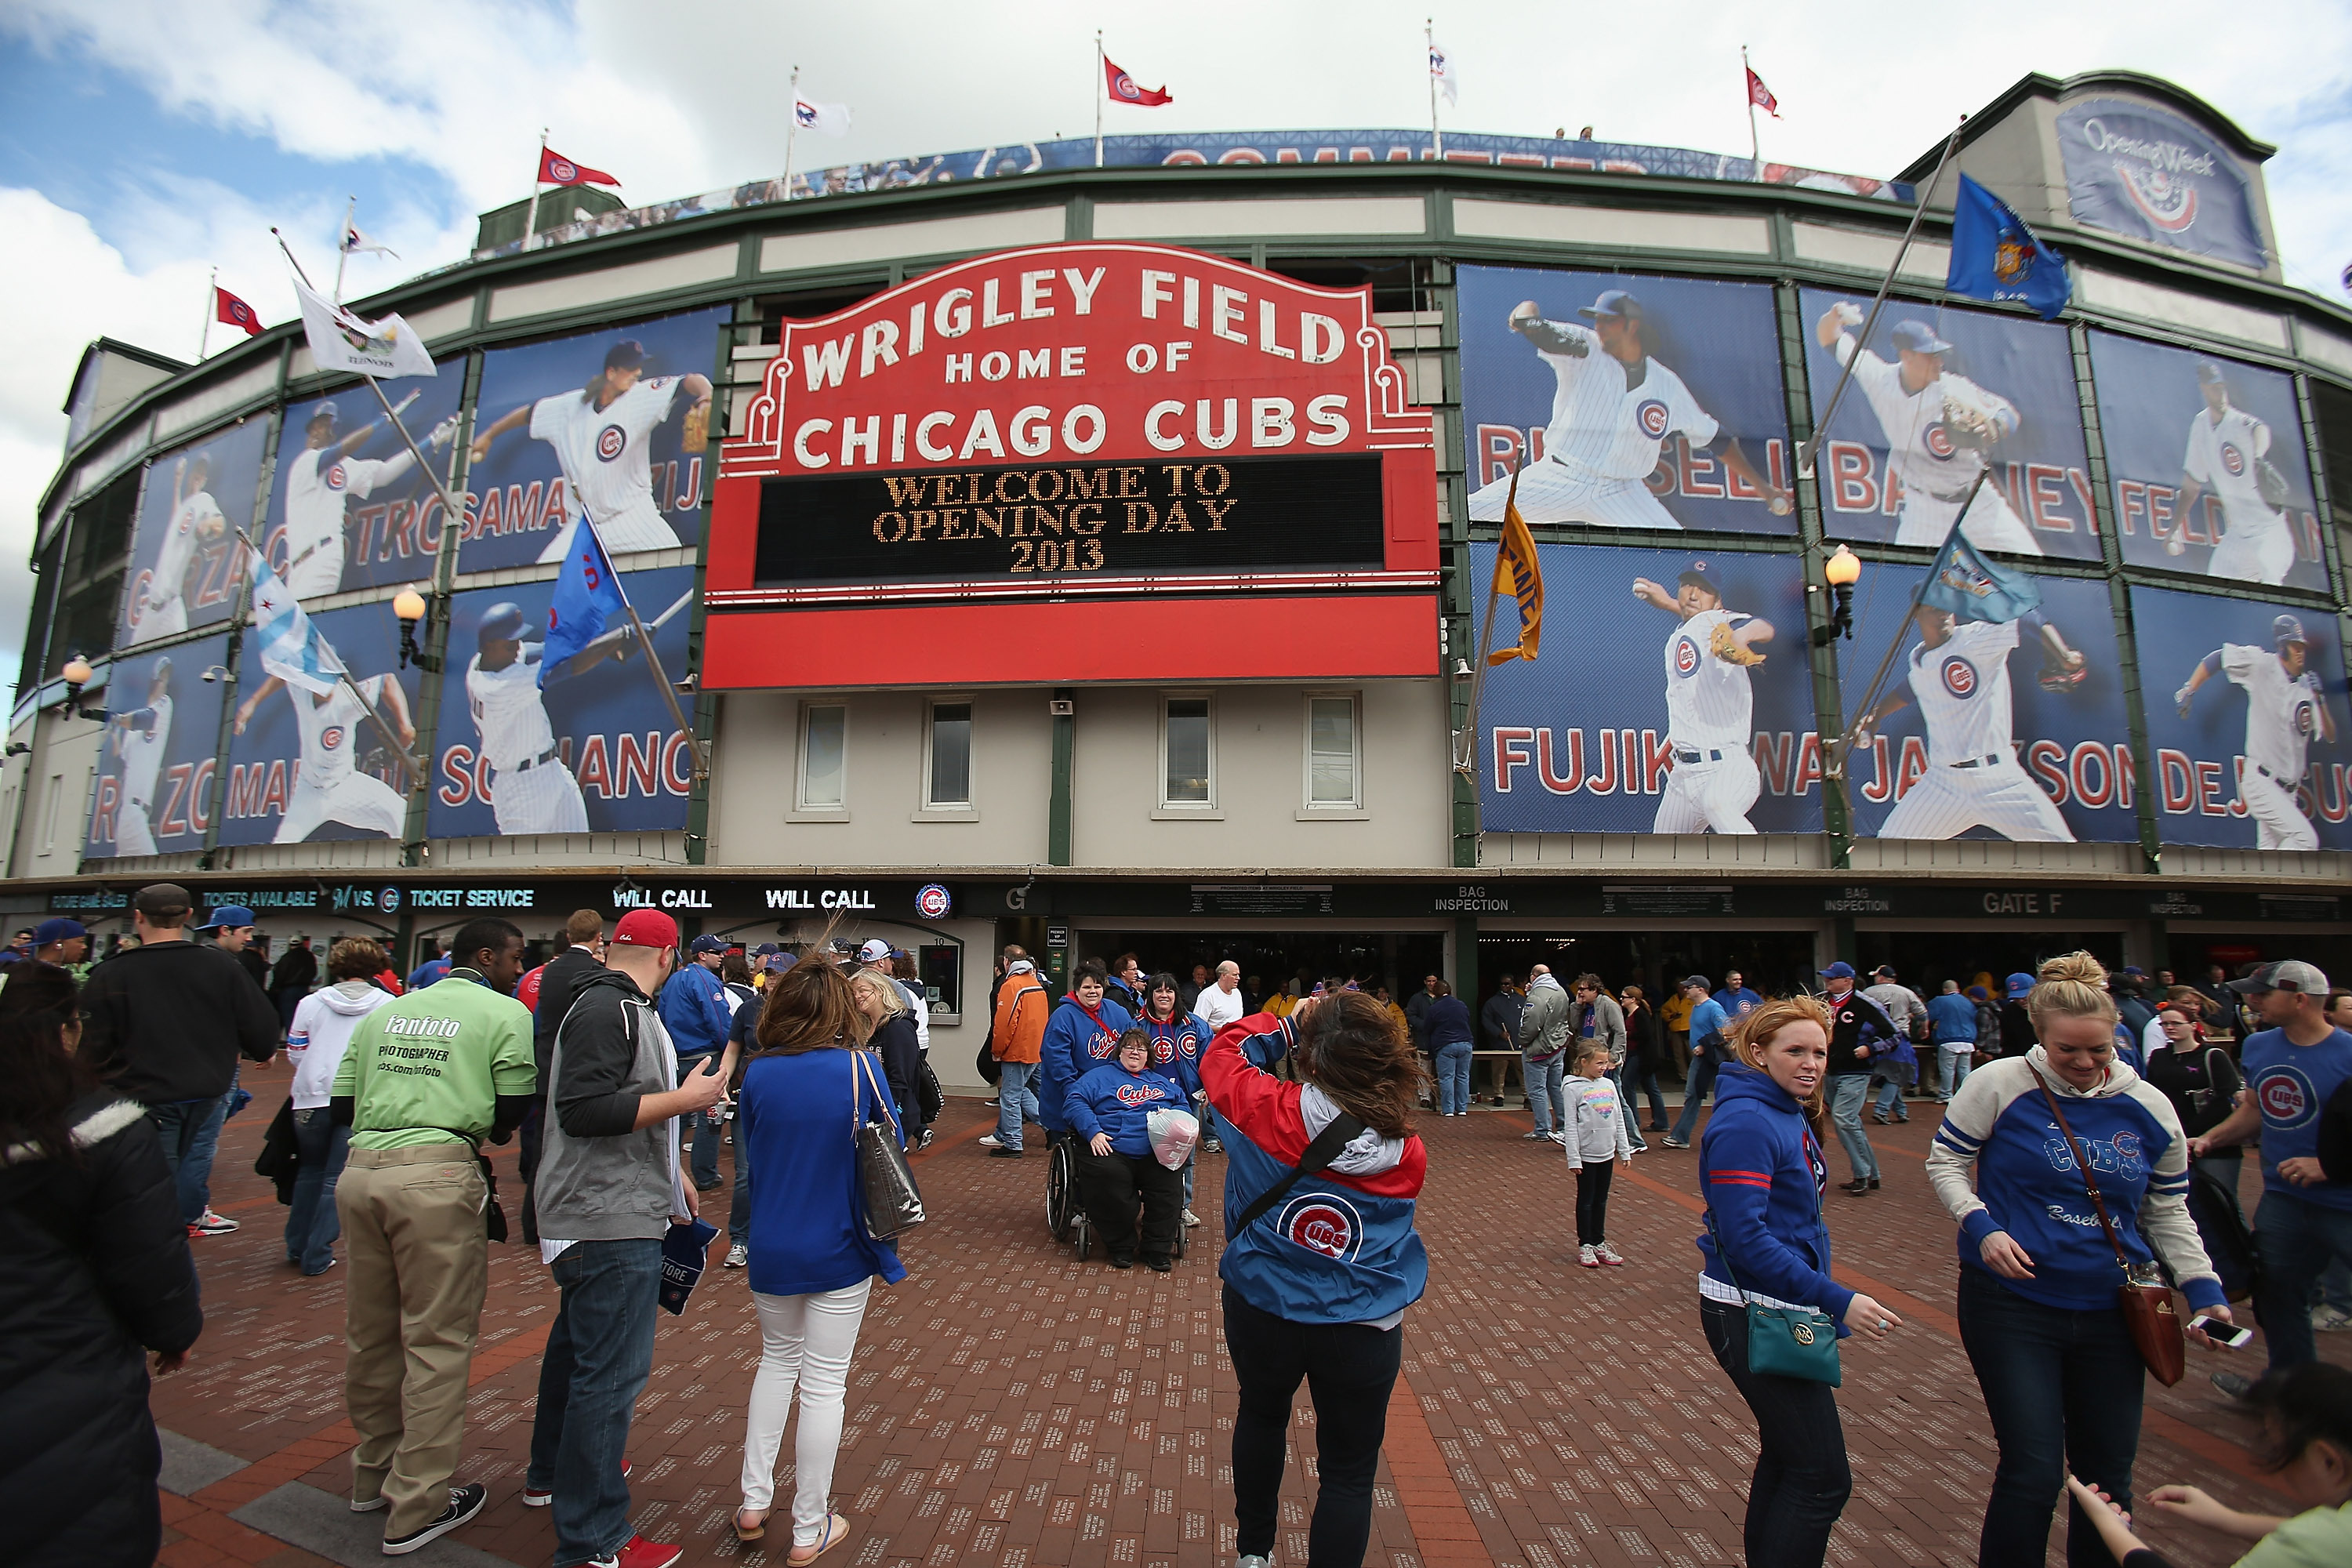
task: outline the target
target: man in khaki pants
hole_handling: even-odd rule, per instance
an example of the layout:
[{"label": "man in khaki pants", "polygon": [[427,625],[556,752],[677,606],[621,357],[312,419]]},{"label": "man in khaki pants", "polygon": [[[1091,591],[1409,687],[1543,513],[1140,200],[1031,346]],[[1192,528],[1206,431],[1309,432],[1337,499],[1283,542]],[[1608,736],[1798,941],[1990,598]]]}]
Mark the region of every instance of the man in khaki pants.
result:
[{"label": "man in khaki pants", "polygon": [[346,1395],[357,1436],[351,1508],[361,1512],[389,1507],[383,1552],[408,1553],[473,1519],[487,1500],[483,1485],[449,1485],[460,1451],[469,1368],[487,1288],[486,1184],[475,1160],[479,1141],[507,1142],[532,1102],[536,1082],[530,1012],[509,994],[522,972],[523,936],[509,921],[488,917],[459,929],[447,979],[379,1008],[361,1024],[339,1068],[331,1095],[336,1118],[353,1126],[349,1158],[335,1195],[348,1251]]}]

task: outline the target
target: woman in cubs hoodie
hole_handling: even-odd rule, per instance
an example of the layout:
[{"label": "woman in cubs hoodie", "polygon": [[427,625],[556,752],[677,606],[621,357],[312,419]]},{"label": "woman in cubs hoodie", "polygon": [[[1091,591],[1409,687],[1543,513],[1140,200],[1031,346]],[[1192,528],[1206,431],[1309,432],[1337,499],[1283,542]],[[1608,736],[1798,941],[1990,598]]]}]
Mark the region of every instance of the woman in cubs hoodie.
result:
[{"label": "woman in cubs hoodie", "polygon": [[[1408,1032],[1389,1008],[1358,991],[1304,1000],[1285,1018],[1257,1013],[1222,1029],[1201,1061],[1201,1077],[1225,1130],[1227,1244],[1220,1264],[1226,1342],[1241,1392],[1233,1447],[1238,1568],[1265,1568],[1273,1552],[1291,1401],[1302,1376],[1311,1379],[1320,1484],[1307,1560],[1318,1568],[1355,1568],[1364,1558],[1388,1402],[1401,1364],[1401,1318],[1426,1288],[1427,1258],[1414,1226],[1415,1202],[1426,1172],[1426,1155],[1410,1118],[1429,1080]],[[1297,1183],[1264,1214],[1235,1234],[1238,1218],[1301,1162],[1312,1140],[1344,1110],[1365,1125],[1327,1168]],[[1289,1052],[1304,1082],[1283,1082],[1256,1066]]]}]

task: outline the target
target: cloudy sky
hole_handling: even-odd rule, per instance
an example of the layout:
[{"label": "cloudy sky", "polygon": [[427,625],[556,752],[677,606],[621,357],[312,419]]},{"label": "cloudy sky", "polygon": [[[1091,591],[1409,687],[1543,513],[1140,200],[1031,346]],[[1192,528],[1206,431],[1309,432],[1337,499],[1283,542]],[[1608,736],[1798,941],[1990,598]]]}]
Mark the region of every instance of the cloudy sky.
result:
[{"label": "cloudy sky", "polygon": [[[1094,31],[1139,81],[1173,89],[1171,108],[1111,110],[1111,131],[1415,126],[1427,117],[1421,36],[1430,5],[1360,0],[1340,8],[1214,0],[1172,8],[1009,0],[882,0],[866,5],[498,0],[0,0],[0,286],[17,320],[14,374],[0,381],[0,562],[26,559],[36,501],[61,451],[68,377],[88,341],[107,334],[184,359],[195,353],[208,269],[274,322],[295,312],[268,229],[278,224],[316,263],[327,266],[345,198],[358,196],[360,225],[400,255],[354,258],[354,293],[464,256],[479,211],[527,195],[540,129],[567,155],[620,175],[625,199],[648,202],[775,174],[782,159],[788,71],[797,62],[808,95],[853,107],[851,136],[798,143],[801,166],[1091,133]],[[1763,132],[1767,158],[1874,175],[1891,174],[2024,72],[2134,68],[2178,81],[2282,150],[2267,171],[2289,281],[2341,300],[2335,278],[2352,255],[2352,6],[2344,0],[2245,0],[2226,9],[2173,0],[2123,5],[2071,0],[1982,14],[1930,7],[1900,16],[1860,0],[1790,0],[1774,6],[1670,0],[1619,14],[1532,0],[1489,0],[1435,15],[1464,81],[1453,128],[1530,135],[1591,123],[1603,139],[1741,153],[1748,142],[1738,56],[1744,43],[1782,106]],[[21,642],[26,574],[0,569],[0,649]]]}]

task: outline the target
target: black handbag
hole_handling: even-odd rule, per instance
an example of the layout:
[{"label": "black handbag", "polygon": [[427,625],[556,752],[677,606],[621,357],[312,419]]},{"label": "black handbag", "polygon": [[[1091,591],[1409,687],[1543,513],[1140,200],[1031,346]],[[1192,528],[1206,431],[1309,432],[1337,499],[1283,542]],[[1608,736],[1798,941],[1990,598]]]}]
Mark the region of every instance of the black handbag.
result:
[{"label": "black handbag", "polygon": [[[861,1206],[867,1233],[874,1240],[889,1240],[922,1224],[926,1217],[921,1196],[905,1151],[895,1109],[888,1094],[875,1078],[870,1053],[860,1049],[853,1053],[856,1071],[874,1092],[885,1121],[857,1120],[854,1134],[857,1158]],[[853,1115],[859,1100],[853,1083]]]}]

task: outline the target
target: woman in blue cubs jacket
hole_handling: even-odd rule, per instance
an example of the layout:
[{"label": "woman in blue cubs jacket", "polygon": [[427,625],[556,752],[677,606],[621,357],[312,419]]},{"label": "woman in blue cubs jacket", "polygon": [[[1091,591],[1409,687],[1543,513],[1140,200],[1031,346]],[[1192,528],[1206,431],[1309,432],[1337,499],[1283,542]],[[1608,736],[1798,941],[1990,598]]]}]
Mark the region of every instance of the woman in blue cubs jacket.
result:
[{"label": "woman in blue cubs jacket", "polygon": [[[1927,1159],[1928,1177],[1959,1226],[1958,1322],[2000,1453],[1980,1537],[1980,1564],[2042,1563],[2063,1479],[2071,1471],[2127,1510],[2146,1375],[2116,1300],[2125,1277],[2052,1105],[2060,1105],[2074,1142],[2084,1150],[2118,1243],[2134,1266],[2161,1260],[2193,1308],[2226,1321],[2230,1310],[2184,1202],[2189,1184],[2188,1140],[2167,1097],[2116,1059],[2116,1008],[2103,967],[2086,952],[2045,962],[2025,1004],[2039,1045],[1975,1072],[1954,1097]],[[2090,1519],[2072,1504],[2066,1558],[2072,1568],[2108,1568],[2111,1560]]]},{"label": "woman in blue cubs jacket", "polygon": [[[1265,1568],[1273,1551],[1291,1403],[1302,1376],[1308,1379],[1315,1407],[1320,1486],[1307,1559],[1313,1568],[1355,1568],[1363,1561],[1388,1401],[1401,1364],[1401,1318],[1426,1288],[1427,1258],[1414,1226],[1415,1200],[1425,1178],[1426,1153],[1410,1121],[1428,1077],[1401,1018],[1367,994],[1347,991],[1305,1001],[1286,1019],[1261,1013],[1225,1026],[1202,1059],[1202,1079],[1225,1130],[1227,1244],[1221,1261],[1225,1338],[1241,1392],[1233,1445],[1238,1568]],[[1344,1110],[1366,1126],[1327,1169],[1302,1180],[1244,1231],[1233,1234],[1236,1220],[1302,1161],[1310,1142]],[[1289,1052],[1304,1082],[1283,1082],[1260,1068]]]},{"label": "woman in blue cubs jacket", "polygon": [[1067,1091],[1063,1110],[1067,1123],[1081,1143],[1076,1172],[1090,1222],[1100,1231],[1112,1268],[1130,1269],[1137,1255],[1137,1211],[1139,1195],[1142,1205],[1141,1250],[1146,1264],[1157,1272],[1169,1272],[1180,1225],[1181,1183],[1179,1172],[1162,1165],[1151,1151],[1147,1125],[1150,1110],[1190,1109],[1183,1089],[1172,1079],[1150,1068],[1150,1041],[1147,1030],[1129,1027],[1118,1040],[1116,1058],[1088,1069]]},{"label": "woman in blue cubs jacket", "polygon": [[[1198,1064],[1213,1033],[1203,1020],[1182,1008],[1175,975],[1164,972],[1153,975],[1145,987],[1143,1016],[1136,1021],[1150,1035],[1150,1068],[1176,1080],[1185,1092],[1189,1108],[1202,1089]],[[1192,1210],[1195,1170],[1190,1159],[1182,1168],[1183,1224],[1190,1226],[1201,1223]],[[1202,1136],[1208,1135],[1204,1118]]]},{"label": "woman in blue cubs jacket", "polygon": [[1037,1089],[1040,1119],[1054,1141],[1065,1136],[1068,1131],[1064,1110],[1069,1089],[1084,1074],[1116,1056],[1118,1040],[1135,1022],[1122,1007],[1106,995],[1107,969],[1101,960],[1087,959],[1076,966],[1070,990],[1053,1009],[1041,1042]]},{"label": "woman in blue cubs jacket", "polygon": [[1756,1416],[1760,1445],[1744,1519],[1745,1561],[1754,1568],[1818,1568],[1852,1487],[1846,1447],[1832,1386],[1822,1382],[1750,1372],[1746,1302],[1817,1309],[1835,1321],[1841,1340],[1857,1328],[1881,1337],[1900,1321],[1874,1300],[1834,1281],[1822,1201],[1829,1176],[1822,1143],[1829,1119],[1822,1097],[1833,1025],[1830,1010],[1813,997],[1801,995],[1766,1005],[1743,1016],[1716,1081],[1717,1107],[1700,1141],[1699,1171],[1712,1230],[1696,1242],[1705,1260],[1699,1283],[1702,1325],[1710,1349]]}]

